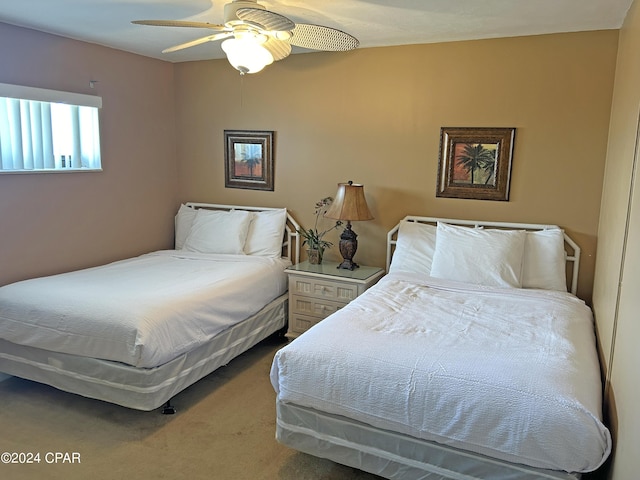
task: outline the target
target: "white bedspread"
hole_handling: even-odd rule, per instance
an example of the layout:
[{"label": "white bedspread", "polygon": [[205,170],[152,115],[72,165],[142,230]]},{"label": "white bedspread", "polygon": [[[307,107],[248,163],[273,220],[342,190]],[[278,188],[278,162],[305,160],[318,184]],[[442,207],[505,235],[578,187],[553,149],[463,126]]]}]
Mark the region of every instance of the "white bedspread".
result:
[{"label": "white bedspread", "polygon": [[172,250],[156,252],[94,268],[19,282],[0,288],[0,337],[13,343],[77,355],[116,361],[140,367],[156,367],[208,341],[219,332],[255,313],[266,304],[286,291],[284,268],[290,264],[289,260],[254,256],[203,254]]},{"label": "white bedspread", "polygon": [[567,293],[536,290],[489,288],[401,274],[390,274],[350,304],[311,329],[276,353],[270,378],[280,400],[355,419],[382,428],[530,466],[575,472],[595,470],[611,451],[611,438],[601,421],[601,386],[591,311],[582,301]]}]

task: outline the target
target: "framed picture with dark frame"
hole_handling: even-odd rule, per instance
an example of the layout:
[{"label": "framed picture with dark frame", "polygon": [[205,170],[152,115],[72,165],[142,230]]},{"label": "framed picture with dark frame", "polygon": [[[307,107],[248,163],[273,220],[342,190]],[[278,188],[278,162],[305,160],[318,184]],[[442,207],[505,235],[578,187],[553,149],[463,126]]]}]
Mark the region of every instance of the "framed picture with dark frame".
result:
[{"label": "framed picture with dark frame", "polygon": [[442,127],[440,139],[438,173],[436,197],[508,201],[515,133],[515,128],[463,127]]},{"label": "framed picture with dark frame", "polygon": [[258,190],[274,191],[274,131],[256,131],[224,130],[225,142],[225,187]]}]

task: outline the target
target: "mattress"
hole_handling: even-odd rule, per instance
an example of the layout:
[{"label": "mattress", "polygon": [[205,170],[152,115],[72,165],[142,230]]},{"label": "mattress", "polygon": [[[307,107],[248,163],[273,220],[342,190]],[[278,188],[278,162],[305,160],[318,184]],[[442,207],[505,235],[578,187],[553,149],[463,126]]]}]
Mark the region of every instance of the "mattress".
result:
[{"label": "mattress", "polygon": [[270,375],[279,403],[295,405],[342,417],[381,429],[510,462],[536,468],[572,472],[589,472],[601,465],[611,450],[610,434],[601,421],[601,387],[591,311],[581,300],[566,292],[482,287],[414,275],[397,273],[388,275],[361,296],[276,353]]},{"label": "mattress", "polygon": [[162,365],[208,342],[221,332],[257,312],[268,303],[286,292],[287,286],[284,270],[291,263],[286,259],[241,255],[203,254],[173,250],[156,252],[94,268],[19,282],[0,288],[0,338],[12,343],[48,351],[112,361],[143,368],[150,368]]},{"label": "mattress", "polygon": [[287,298],[286,294],[272,301],[256,314],[238,323],[217,335],[211,341],[183,354],[160,366],[151,368],[139,368],[116,362],[55,352],[19,345],[0,339],[0,371],[13,375],[47,384],[62,390],[140,410],[148,411],[159,407],[185,388],[227,363],[263,339],[286,326]]}]

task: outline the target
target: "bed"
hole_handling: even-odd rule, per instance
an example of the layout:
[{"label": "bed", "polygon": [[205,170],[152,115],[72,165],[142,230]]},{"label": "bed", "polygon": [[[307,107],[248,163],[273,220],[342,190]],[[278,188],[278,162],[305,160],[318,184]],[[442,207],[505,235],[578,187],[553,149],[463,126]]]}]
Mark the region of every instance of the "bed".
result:
[{"label": "bed", "polygon": [[576,295],[580,249],[558,226],[467,221],[408,216],[388,233],[387,275],[356,299],[275,353],[270,377],[276,393],[276,439],[294,449],[392,479],[575,479],[599,468],[611,452],[611,437],[601,418],[601,382],[591,310]]},{"label": "bed", "polygon": [[176,394],[272,334],[285,328],[287,322],[286,267],[299,261],[298,225],[285,209],[235,206],[200,203],[181,204],[175,219],[175,248],[146,254],[93,268],[23,281],[0,287],[0,372],[47,384],[62,390],[140,410],[153,410],[165,404],[163,414],[175,411],[169,400]]}]

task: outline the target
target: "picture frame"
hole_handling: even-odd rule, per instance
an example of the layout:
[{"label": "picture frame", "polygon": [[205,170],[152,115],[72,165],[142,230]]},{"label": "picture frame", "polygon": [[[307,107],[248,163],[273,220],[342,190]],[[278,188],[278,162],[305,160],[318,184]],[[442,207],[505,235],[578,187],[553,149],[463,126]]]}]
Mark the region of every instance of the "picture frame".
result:
[{"label": "picture frame", "polygon": [[509,190],[515,134],[516,128],[470,127],[441,127],[436,197],[505,201],[509,200]]},{"label": "picture frame", "polygon": [[267,131],[224,130],[225,188],[235,188],[274,191],[274,131]]}]

